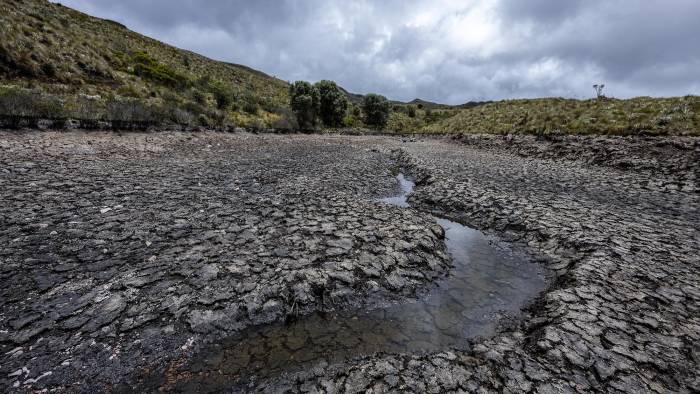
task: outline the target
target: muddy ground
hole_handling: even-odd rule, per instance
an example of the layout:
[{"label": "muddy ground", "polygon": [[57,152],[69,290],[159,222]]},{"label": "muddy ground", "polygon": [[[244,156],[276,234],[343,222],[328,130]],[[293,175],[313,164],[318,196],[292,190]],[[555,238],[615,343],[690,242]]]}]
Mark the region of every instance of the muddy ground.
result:
[{"label": "muddy ground", "polygon": [[[237,391],[372,392],[526,391],[551,392],[624,391],[692,392],[700,390],[700,291],[698,167],[699,139],[690,138],[559,138],[541,141],[533,138],[419,139],[380,137],[171,133],[0,132],[0,388],[4,391],[50,390],[72,392],[156,390],[150,383],[156,375],[160,388],[175,389],[188,377],[188,363],[203,346],[255,325],[284,320],[318,310],[372,308],[416,297],[449,272],[451,262],[444,249],[443,232],[429,214],[448,217],[529,249],[552,273],[552,286],[529,308],[521,321],[506,323],[497,335],[474,342],[469,351],[446,351],[435,354],[383,354],[252,382]],[[376,199],[396,194],[395,174],[401,167],[419,183],[410,198],[412,210],[377,203]]]}]

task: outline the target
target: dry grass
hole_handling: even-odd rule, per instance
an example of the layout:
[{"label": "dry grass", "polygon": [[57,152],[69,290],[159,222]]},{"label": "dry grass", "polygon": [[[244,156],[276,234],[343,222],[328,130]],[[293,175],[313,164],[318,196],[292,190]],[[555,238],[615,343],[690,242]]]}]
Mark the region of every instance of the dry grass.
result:
[{"label": "dry grass", "polygon": [[700,135],[700,97],[694,96],[676,98],[656,98],[642,97],[626,100],[607,99],[600,100],[545,99],[501,101],[470,109],[462,110],[453,116],[443,120],[411,131],[427,133],[508,133],[545,134],[558,132],[576,134],[604,134],[627,135],[643,134],[666,135]]},{"label": "dry grass", "polygon": [[[276,118],[275,109],[288,105],[287,83],[246,67],[212,60],[199,55],[170,46],[131,31],[117,23],[92,17],[68,8],[42,0],[1,0],[0,5],[0,77],[0,84],[36,89],[48,93],[68,96],[82,94],[106,97],[115,95],[140,99],[146,103],[161,105],[167,102],[172,105],[188,106],[198,96],[204,96],[200,103],[212,111],[218,111],[211,92],[206,89],[200,92],[202,84],[196,84],[204,78],[221,83],[234,97],[231,107],[220,115],[229,120],[264,121]],[[251,100],[260,113],[245,113]]]}]

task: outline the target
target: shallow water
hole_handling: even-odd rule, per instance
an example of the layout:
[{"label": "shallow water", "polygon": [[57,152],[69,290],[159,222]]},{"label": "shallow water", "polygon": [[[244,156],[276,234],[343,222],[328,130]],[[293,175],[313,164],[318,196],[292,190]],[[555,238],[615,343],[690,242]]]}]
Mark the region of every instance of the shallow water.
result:
[{"label": "shallow water", "polygon": [[[333,363],[378,352],[393,353],[415,353],[468,348],[468,339],[493,334],[500,316],[517,316],[521,308],[538,295],[545,287],[545,276],[541,267],[497,244],[480,232],[445,219],[435,219],[446,231],[446,246],[454,262],[454,267],[448,277],[438,282],[438,286],[421,299],[376,310],[311,314],[289,324],[276,324],[254,328],[213,346],[187,369],[191,372],[209,372],[197,382],[190,381],[184,384],[196,384],[198,389],[232,386],[254,376],[262,377],[300,369],[322,361]],[[402,175],[398,175],[401,195],[380,200],[401,207],[408,207],[407,197],[415,185]]]}]

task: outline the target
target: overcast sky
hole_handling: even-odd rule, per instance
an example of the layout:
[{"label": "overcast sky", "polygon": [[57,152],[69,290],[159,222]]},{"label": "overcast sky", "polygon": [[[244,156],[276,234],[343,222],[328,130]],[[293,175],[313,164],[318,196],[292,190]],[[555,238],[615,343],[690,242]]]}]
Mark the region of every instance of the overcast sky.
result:
[{"label": "overcast sky", "polygon": [[700,0],[392,0],[206,0],[60,0],[63,4],[93,15],[118,21],[138,32],[215,59],[244,64],[289,81],[331,79],[354,93],[377,92],[398,100],[423,99],[453,104],[474,100],[555,96],[586,98],[594,94],[591,84],[605,82],[607,95],[618,97],[700,94]]}]

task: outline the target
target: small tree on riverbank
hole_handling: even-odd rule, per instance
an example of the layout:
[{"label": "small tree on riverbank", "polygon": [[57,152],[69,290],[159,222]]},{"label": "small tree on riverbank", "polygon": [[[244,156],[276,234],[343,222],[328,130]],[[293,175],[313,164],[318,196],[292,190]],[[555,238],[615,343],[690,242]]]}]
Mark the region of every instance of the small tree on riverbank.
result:
[{"label": "small tree on riverbank", "polygon": [[327,80],[323,80],[315,84],[315,87],[319,90],[320,100],[320,109],[319,114],[324,126],[335,127],[341,126],[348,107],[348,101],[345,95],[336,84],[335,82]]},{"label": "small tree on riverbank", "polygon": [[290,85],[290,105],[296,117],[299,127],[306,129],[312,128],[315,126],[317,114],[319,113],[320,107],[320,97],[318,89],[307,82],[303,81],[297,81]]},{"label": "small tree on riverbank", "polygon": [[367,94],[363,99],[362,105],[365,116],[365,123],[372,126],[378,127],[382,127],[386,126],[389,117],[390,107],[388,100],[384,96],[375,94]]}]

